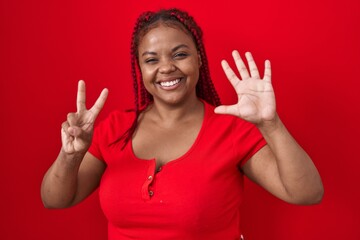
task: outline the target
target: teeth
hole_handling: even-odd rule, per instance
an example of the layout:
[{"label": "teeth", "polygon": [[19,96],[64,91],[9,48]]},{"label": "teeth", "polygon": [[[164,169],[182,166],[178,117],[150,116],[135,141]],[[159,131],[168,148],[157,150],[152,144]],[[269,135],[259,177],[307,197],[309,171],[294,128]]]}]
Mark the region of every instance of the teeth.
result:
[{"label": "teeth", "polygon": [[160,85],[164,87],[170,87],[175,85],[180,82],[180,79],[176,79],[176,80],[164,82],[160,82]]}]

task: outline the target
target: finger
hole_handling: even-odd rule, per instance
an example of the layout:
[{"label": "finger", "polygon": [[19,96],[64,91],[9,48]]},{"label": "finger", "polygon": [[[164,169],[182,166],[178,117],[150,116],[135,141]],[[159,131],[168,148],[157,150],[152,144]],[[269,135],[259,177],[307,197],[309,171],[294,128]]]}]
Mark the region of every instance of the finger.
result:
[{"label": "finger", "polygon": [[228,63],[226,62],[228,61],[222,60],[221,64],[225,74],[230,82],[233,86],[234,87],[236,87],[240,82],[240,81],[234,72],[230,67]]},{"label": "finger", "polygon": [[69,134],[68,130],[70,126],[68,122],[66,121],[62,123],[61,128],[61,132],[67,137],[71,137],[70,132]]},{"label": "finger", "polygon": [[71,138],[78,137],[82,135],[83,135],[83,130],[80,128],[76,126],[72,126],[67,122],[69,121],[65,121],[62,125],[62,129],[61,129],[63,133],[64,133],[66,137]]},{"label": "finger", "polygon": [[67,116],[67,124],[68,122],[69,126],[73,126],[77,125],[78,119],[77,115],[75,114],[77,113],[68,113]]},{"label": "finger", "polygon": [[239,53],[237,50],[234,50],[232,53],[232,55],[234,59],[236,66],[240,74],[241,78],[241,79],[245,79],[250,78],[250,76],[248,70]]},{"label": "finger", "polygon": [[216,107],[214,110],[215,113],[220,114],[228,114],[236,116],[238,116],[238,109],[236,105],[231,105],[225,106],[227,105],[223,105]]},{"label": "finger", "polygon": [[103,89],[100,95],[93,106],[90,110],[94,115],[96,117],[102,109],[104,105],[108,95],[108,89],[104,88],[106,89]]},{"label": "finger", "polygon": [[75,126],[70,126],[67,130],[69,134],[73,137],[78,138],[82,136],[84,131],[79,127]]},{"label": "finger", "polygon": [[266,60],[265,63],[264,78],[263,80],[269,82],[271,82],[272,77],[270,76],[272,76],[271,69],[271,64],[269,60]]},{"label": "finger", "polygon": [[245,55],[248,62],[251,77],[256,78],[260,78],[259,72],[255,62],[253,58],[251,53],[249,52],[248,51]]},{"label": "finger", "polygon": [[85,110],[86,110],[86,91],[85,82],[82,80],[81,79],[78,83],[77,100],[77,112],[79,113]]}]

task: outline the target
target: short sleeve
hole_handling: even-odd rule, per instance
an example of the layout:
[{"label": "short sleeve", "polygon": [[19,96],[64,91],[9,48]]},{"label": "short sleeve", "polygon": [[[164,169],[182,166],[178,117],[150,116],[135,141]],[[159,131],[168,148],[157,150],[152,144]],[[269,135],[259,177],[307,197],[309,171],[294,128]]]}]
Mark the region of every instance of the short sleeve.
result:
[{"label": "short sleeve", "polygon": [[267,144],[265,140],[260,132],[257,127],[253,124],[244,120],[237,118],[233,123],[233,142],[235,151],[239,158],[238,166],[241,167],[257,152],[263,147]]},{"label": "short sleeve", "polygon": [[109,117],[104,120],[100,122],[97,126],[95,126],[92,142],[88,151],[90,153],[98,159],[103,161],[104,159],[101,149],[102,148],[100,144],[102,142],[104,142],[104,136],[101,135],[104,135],[100,133],[106,133],[110,120],[109,122]]},{"label": "short sleeve", "polygon": [[112,111],[107,118],[102,121],[95,127],[92,142],[88,151],[90,153],[98,159],[106,162],[106,157],[112,144],[119,141],[125,132],[129,129],[131,125],[134,120],[134,116],[135,116],[134,112],[118,111]]}]

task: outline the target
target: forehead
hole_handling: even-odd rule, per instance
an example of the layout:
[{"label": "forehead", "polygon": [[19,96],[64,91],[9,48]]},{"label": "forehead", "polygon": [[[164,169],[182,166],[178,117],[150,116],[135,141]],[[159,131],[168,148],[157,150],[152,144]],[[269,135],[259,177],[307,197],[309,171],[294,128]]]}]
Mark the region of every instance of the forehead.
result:
[{"label": "forehead", "polygon": [[172,46],[180,44],[185,44],[192,48],[192,47],[196,48],[192,37],[186,30],[179,26],[173,24],[169,25],[169,24],[160,23],[147,31],[141,38],[139,42],[139,51],[149,48],[155,48],[165,46]]}]

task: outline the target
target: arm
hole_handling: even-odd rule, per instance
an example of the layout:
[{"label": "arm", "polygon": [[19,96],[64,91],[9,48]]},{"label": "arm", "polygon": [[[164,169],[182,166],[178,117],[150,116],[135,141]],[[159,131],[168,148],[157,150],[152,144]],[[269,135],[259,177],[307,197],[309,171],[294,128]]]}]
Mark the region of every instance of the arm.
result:
[{"label": "arm", "polygon": [[44,206],[48,208],[66,208],[75,205],[80,202],[92,193],[98,186],[102,175],[106,167],[104,163],[93,156],[89,153],[86,153],[84,157],[80,156],[69,156],[62,148],[56,160],[46,173],[43,180],[41,188],[41,195]]},{"label": "arm", "polygon": [[250,74],[247,69],[238,52],[234,51],[233,56],[241,77],[241,81],[236,75],[229,66],[226,61],[222,62],[223,69],[238,95],[238,103],[231,106],[219,106],[214,112],[221,114],[231,114],[242,118],[247,121],[254,123],[258,128],[264,137],[268,144],[253,156],[243,167],[243,171],[249,178],[263,187],[271,193],[281,199],[290,203],[301,204],[311,204],[320,202],[323,195],[323,188],[321,179],[319,174],[311,159],[290,134],[280,119],[276,111],[275,97],[271,82],[271,68],[269,60],[265,62],[265,71],[264,78],[260,79],[259,73],[256,65],[250,53],[245,54],[250,68]]},{"label": "arm", "polygon": [[91,143],[94,123],[96,118],[104,104],[108,93],[107,89],[104,89],[94,105],[91,109],[87,110],[85,106],[85,85],[83,81],[79,81],[77,100],[77,112],[68,114],[67,120],[62,125],[61,133],[62,141],[62,147],[57,158],[45,175],[41,187],[41,196],[45,207],[52,208],[62,208],[69,207],[76,204],[81,201],[94,191],[99,184],[102,175],[105,169],[105,164],[97,159],[89,153],[86,152]]},{"label": "arm", "polygon": [[271,129],[264,127],[259,128],[268,144],[251,158],[243,167],[244,173],[252,180],[277,197],[289,203],[305,205],[319,203],[323,195],[323,188],[320,176],[316,168],[311,159],[308,155],[295,140],[290,134],[279,118],[277,117],[275,124]]}]

